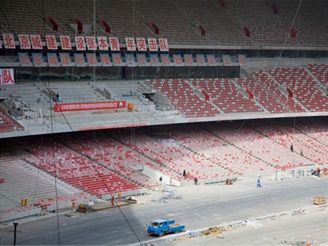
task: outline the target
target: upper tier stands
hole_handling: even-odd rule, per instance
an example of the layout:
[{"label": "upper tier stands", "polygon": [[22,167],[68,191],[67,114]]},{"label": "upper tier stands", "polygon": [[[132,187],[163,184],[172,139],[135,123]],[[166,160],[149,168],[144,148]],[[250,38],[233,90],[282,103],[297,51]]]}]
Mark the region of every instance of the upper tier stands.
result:
[{"label": "upper tier stands", "polygon": [[245,79],[239,79],[236,81],[246,89],[250,90],[254,95],[256,100],[271,113],[294,112],[302,112],[304,111],[298,103],[293,98],[289,98],[288,95],[284,95],[282,91],[279,88],[277,83],[272,79],[269,76],[266,72],[260,70],[260,71],[253,73],[249,78]]},{"label": "upper tier stands", "polygon": [[[154,23],[159,28],[159,35],[168,38],[170,44],[219,45],[230,45],[261,47],[266,46],[299,46],[326,47],[328,39],[327,26],[327,9],[325,0],[303,0],[293,27],[291,27],[298,5],[299,1],[295,0],[288,1],[278,0],[274,2],[277,12],[273,11],[272,2],[264,2],[260,0],[245,1],[241,0],[235,0],[225,1],[225,6],[221,7],[217,0],[202,0],[155,1],[147,0],[133,1],[125,0],[117,1],[97,0],[94,6],[92,1],[83,0],[57,1],[46,0],[41,3],[31,0],[27,0],[23,3],[9,0],[4,0],[1,7],[0,20],[2,32],[25,33],[55,33],[48,22],[45,29],[43,23],[43,13],[47,19],[50,15],[59,25],[59,34],[75,34],[75,30],[71,26],[77,18],[84,26],[84,33],[93,33],[94,17],[96,24],[96,33],[105,34],[104,30],[99,23],[101,19],[105,20],[111,28],[111,33],[105,35],[113,35],[122,38],[131,36],[140,37],[158,36],[154,31],[150,23]],[[201,35],[200,26],[205,30],[205,35]],[[28,11],[25,6],[29,6]],[[95,7],[95,11],[91,11]]]},{"label": "upper tier stands", "polygon": [[106,82],[96,82],[92,85],[102,91],[106,90],[110,93],[110,98],[117,100],[127,100],[128,102],[132,102],[135,106],[135,111],[151,111],[151,112],[155,111],[155,104],[147,99],[142,93],[149,93],[152,91],[141,82],[135,81],[108,81]]},{"label": "upper tier stands", "polygon": [[[284,105],[283,105],[274,97],[273,96],[270,91],[267,90],[264,83],[263,84],[259,84],[256,78],[250,78],[246,79],[237,79],[237,83],[247,90],[249,90],[255,97],[258,102],[265,107],[266,107],[269,112],[274,113],[280,113],[285,111],[284,109]],[[283,98],[283,95],[281,95],[281,98]],[[279,91],[279,95],[281,94]]]},{"label": "upper tier stands", "polygon": [[[327,46],[324,44],[328,42],[327,28],[327,24],[325,24],[327,13],[327,3],[324,1],[317,0],[313,1],[302,1],[294,26],[296,38],[294,40],[298,45],[303,46],[310,46],[314,47]],[[296,12],[297,6],[298,8],[299,1],[288,1],[280,0],[275,2],[279,9],[279,16],[287,28],[287,30],[292,30],[291,24]]]},{"label": "upper tier stands", "polygon": [[191,79],[191,83],[197,88],[201,91],[205,91],[209,96],[211,101],[215,104],[222,110],[226,113],[231,112],[259,112],[264,111],[257,105],[256,105],[254,101],[245,97],[241,91],[238,91],[235,85],[232,80],[226,79],[212,79]]},{"label": "upper tier stands", "polygon": [[[321,83],[327,87],[328,86],[328,65],[326,64],[309,64],[307,67],[310,71]],[[326,89],[327,90],[328,88],[326,88]]]},{"label": "upper tier stands", "polygon": [[45,86],[41,83],[37,84],[38,83],[22,83],[20,84],[16,84],[7,86],[5,85],[0,85],[0,92],[1,96],[9,107],[11,114],[16,116],[16,118],[38,118],[41,110],[43,115],[49,115],[49,99],[41,90],[45,90]]},{"label": "upper tier stands", "polygon": [[178,43],[177,40],[184,40],[184,43],[191,44],[196,44],[204,42],[204,38],[202,38],[196,28],[190,20],[190,16],[189,18],[180,11],[175,4],[175,2],[161,1],[143,0],[145,1],[136,1],[136,9],[141,17],[142,17],[147,24],[152,22],[156,24],[160,30],[160,35],[168,38],[170,43]]},{"label": "upper tier stands", "polygon": [[[207,116],[211,116],[213,111],[200,110],[202,104],[213,106],[213,102],[223,113],[240,112],[263,112],[266,108],[270,113],[313,112],[326,112],[328,109],[328,98],[326,97],[328,81],[327,76],[328,70],[326,65],[308,65],[309,69],[313,74],[312,76],[305,67],[288,67],[265,70],[261,70],[249,74],[247,78],[231,80],[227,79],[213,79],[209,78],[182,80],[151,80],[150,83],[168,97],[171,102],[183,113],[188,117],[199,116],[203,112],[202,117]],[[206,102],[204,93],[210,97]],[[196,103],[186,103],[190,101],[199,101]],[[248,99],[253,95],[254,99]],[[196,111],[197,115],[191,113]]]},{"label": "upper tier stands", "polygon": [[[29,33],[33,34],[36,33],[43,34],[45,33],[42,19],[41,8],[40,10],[41,4],[36,4],[34,0],[24,1],[25,2],[19,1],[15,2],[11,1],[2,1],[1,5],[0,13],[1,33],[10,32],[17,34],[22,33]],[[26,6],[29,6],[28,10],[27,10]]]},{"label": "upper tier stands", "polygon": [[[194,44],[202,43],[232,45],[230,44],[238,45],[250,45],[249,39],[244,38],[244,36],[240,29],[238,24],[232,16],[231,17],[229,13],[226,9],[218,7],[218,1],[196,1],[182,0],[180,1],[175,1],[175,5],[177,6],[178,10],[182,12],[191,24],[192,23],[196,28],[200,23],[206,30],[206,36],[200,41],[194,41]],[[183,36],[181,40],[184,40]],[[198,39],[200,37],[195,37]]]},{"label": "upper tier stands", "polygon": [[[0,85],[0,97],[2,98],[11,115],[17,119],[26,121],[27,124],[30,119],[40,119],[47,120],[51,117],[61,117],[61,113],[50,113],[50,109],[57,100],[56,95],[58,93],[60,103],[99,101],[110,100],[125,100],[130,103],[133,103],[135,112],[155,113],[155,104],[146,98],[142,93],[148,93],[152,90],[146,86],[141,82],[135,81],[114,81],[80,82],[53,81],[45,84],[40,82],[30,83],[18,83],[10,86]],[[7,120],[2,119],[2,132],[6,132],[10,131]],[[70,116],[78,116],[82,112],[69,112]],[[85,114],[91,113],[86,111]]]},{"label": "upper tier stands", "polygon": [[[291,23],[293,16],[288,16],[287,20],[282,20],[282,17],[273,13],[271,6],[268,2],[258,1],[248,1],[237,0],[233,1],[226,1],[225,8],[221,8],[224,13],[228,16],[235,25],[235,29],[239,28],[239,30],[243,35],[243,40],[247,41],[246,45],[261,46],[271,45],[276,46],[280,46],[284,44],[286,39],[288,45],[292,44],[290,39],[288,35],[288,24]],[[249,31],[249,37],[246,36],[245,28]]]},{"label": "upper tier stands", "polygon": [[50,85],[51,90],[55,93],[59,93],[61,102],[78,102],[97,101],[102,101],[106,99],[94,89],[89,83],[77,82],[72,83],[70,82],[54,82],[56,83],[51,83],[51,87]]},{"label": "upper tier stands", "polygon": [[173,105],[187,117],[211,117],[218,113],[218,109],[216,109],[213,105],[206,101],[197,94],[191,87],[188,80],[179,79],[175,80],[163,80],[158,79],[154,80],[149,81],[155,88],[159,90],[170,100]]},{"label": "upper tier stands", "polygon": [[282,92],[281,87],[277,86],[277,83],[265,72],[261,70],[259,71],[254,73],[254,76],[257,81],[262,85],[264,85],[264,87],[261,91],[266,90],[266,94],[270,94],[270,98],[268,102],[269,103],[263,103],[263,105],[270,107],[273,98],[274,98],[276,102],[283,106],[284,110],[283,112],[303,112],[305,111],[300,104],[296,101],[294,97],[289,97],[288,92],[289,91],[283,91]]},{"label": "upper tier stands", "polygon": [[[179,117],[180,119],[193,118],[215,117],[231,115],[235,117],[232,113],[254,113],[258,114],[277,113],[328,112],[327,83],[328,68],[327,64],[311,64],[303,67],[287,67],[263,70],[259,70],[248,74],[247,78],[239,79],[207,78],[185,79],[158,79],[142,81],[131,80],[127,81],[110,81],[78,82],[73,83],[60,81],[45,83],[38,82],[30,83],[18,83],[14,85],[0,85],[0,95],[11,118],[5,115],[1,115],[1,132],[7,132],[20,130],[24,127],[26,131],[35,130],[43,124],[51,125],[50,118],[54,117],[55,124],[63,124],[58,127],[66,127],[67,119],[72,126],[77,123],[81,127],[84,119],[86,129],[88,122],[85,116],[92,114],[96,126],[124,119],[124,124],[135,119],[146,121],[161,118]],[[50,110],[56,100],[55,96],[57,92],[60,96],[60,102],[79,102],[113,100],[124,100],[134,105],[132,110],[128,112],[124,111],[104,118],[109,112],[105,111],[87,111],[67,112],[64,119],[61,112],[50,114]],[[31,123],[30,119],[37,119],[43,123],[35,124],[35,120]],[[19,124],[13,120],[19,120]],[[155,93],[157,97],[152,97]]]},{"label": "upper tier stands", "polygon": [[7,115],[0,112],[0,133],[3,132],[9,132],[23,130],[24,128],[17,122],[11,118]]},{"label": "upper tier stands", "polygon": [[305,69],[301,67],[297,68],[283,67],[285,68],[279,68],[268,71],[276,81],[286,88],[288,88],[294,92],[295,96],[298,100],[300,102],[311,111],[328,111],[328,99],[323,93],[320,88],[320,84],[315,81],[313,77],[311,77]]}]

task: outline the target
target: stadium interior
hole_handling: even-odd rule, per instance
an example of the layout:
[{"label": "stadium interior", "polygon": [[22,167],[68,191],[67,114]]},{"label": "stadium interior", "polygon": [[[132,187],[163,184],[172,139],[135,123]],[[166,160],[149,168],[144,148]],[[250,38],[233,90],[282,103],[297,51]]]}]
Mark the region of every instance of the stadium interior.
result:
[{"label": "stadium interior", "polygon": [[[195,178],[200,184],[215,184],[253,175],[300,169],[310,170],[316,166],[326,170],[328,161],[328,5],[326,0],[124,0],[117,1],[106,0],[2,0],[0,10],[0,193],[1,202],[0,213],[1,223],[40,214],[45,211],[56,211],[71,208],[72,203],[85,203],[91,200],[110,200],[119,197],[141,196],[165,184],[180,186],[194,185]],[[27,204],[22,204],[22,198],[27,199]],[[105,37],[105,44],[100,42]]]}]

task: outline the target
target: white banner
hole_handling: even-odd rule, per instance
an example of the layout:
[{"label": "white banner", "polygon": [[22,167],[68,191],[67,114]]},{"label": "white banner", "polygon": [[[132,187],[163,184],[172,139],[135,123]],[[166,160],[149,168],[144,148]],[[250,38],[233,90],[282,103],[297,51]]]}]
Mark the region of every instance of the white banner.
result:
[{"label": "white banner", "polygon": [[146,39],[144,38],[136,38],[137,47],[138,51],[147,51],[147,46]]},{"label": "white banner", "polygon": [[130,37],[126,37],[125,39],[126,43],[126,47],[128,51],[136,51],[135,39]]},{"label": "white banner", "polygon": [[10,85],[15,83],[14,74],[14,69],[0,69],[0,84],[3,85]]},{"label": "white banner", "polygon": [[3,38],[4,48],[9,49],[15,49],[16,47],[14,37],[12,33],[3,33],[2,36]]},{"label": "white banner", "polygon": [[50,50],[57,50],[58,48],[57,44],[56,37],[55,35],[46,35],[46,39],[47,49]]},{"label": "white banner", "polygon": [[119,41],[117,37],[109,37],[109,43],[111,51],[120,51],[120,46]]},{"label": "white banner", "polygon": [[156,38],[148,38],[148,45],[149,51],[158,51],[158,47]]},{"label": "white banner", "polygon": [[75,36],[75,40],[76,50],[81,51],[85,51],[86,49],[85,39],[84,36]]},{"label": "white banner", "polygon": [[18,37],[20,44],[20,48],[23,49],[31,49],[31,43],[29,37],[29,35],[25,34],[19,34]]},{"label": "white banner", "polygon": [[[120,40],[116,37],[96,36],[85,36],[79,35],[74,37],[76,50],[81,51],[91,50],[93,51],[97,50],[108,51],[106,50],[115,51],[120,51]],[[132,37],[125,37],[125,43],[127,51],[146,51],[157,52],[158,50],[162,52],[169,52],[169,47],[168,40],[165,38],[146,38],[140,37],[136,38]],[[43,50],[42,36],[38,34],[19,34],[18,38],[20,49],[24,50],[28,50],[32,49],[37,50]],[[13,33],[5,33],[1,34],[2,38],[2,43],[0,40],[0,49],[4,48],[7,49],[16,49],[16,45],[15,40]],[[46,34],[44,39],[46,46],[48,50],[57,50],[58,48],[57,40],[58,36],[51,34]],[[61,50],[72,50],[72,42],[70,36],[66,35],[60,35],[59,38]]]},{"label": "white banner", "polygon": [[169,51],[168,40],[165,38],[160,38],[158,39],[159,47],[160,51],[165,51],[165,52]]},{"label": "white banner", "polygon": [[86,45],[88,50],[97,50],[97,46],[96,37],[94,36],[86,36],[85,39]]},{"label": "white banner", "polygon": [[99,36],[97,37],[99,50],[103,50],[108,51],[109,47],[109,46],[108,42],[107,37],[103,36]]},{"label": "white banner", "polygon": [[32,45],[32,49],[41,50],[43,49],[41,38],[41,36],[37,34],[36,35],[32,35],[31,33],[30,37],[31,45]]},{"label": "white banner", "polygon": [[71,50],[72,48],[71,43],[70,36],[61,35],[60,38],[61,49],[64,50]]}]

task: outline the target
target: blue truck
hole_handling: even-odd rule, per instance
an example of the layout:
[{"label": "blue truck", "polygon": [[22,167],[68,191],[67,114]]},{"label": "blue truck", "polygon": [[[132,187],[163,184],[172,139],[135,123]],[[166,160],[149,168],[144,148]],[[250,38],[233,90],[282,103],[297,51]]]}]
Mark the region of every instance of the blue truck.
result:
[{"label": "blue truck", "polygon": [[183,225],[177,224],[176,225],[175,220],[167,219],[163,219],[158,219],[153,221],[148,224],[147,229],[148,234],[153,235],[159,236],[160,237],[166,234],[175,233],[177,233],[185,230],[185,226]]}]

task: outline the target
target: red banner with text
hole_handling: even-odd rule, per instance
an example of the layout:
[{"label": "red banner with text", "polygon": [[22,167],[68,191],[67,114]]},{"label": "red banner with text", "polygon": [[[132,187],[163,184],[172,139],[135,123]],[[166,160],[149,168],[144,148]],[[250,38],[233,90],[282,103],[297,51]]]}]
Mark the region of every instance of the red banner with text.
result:
[{"label": "red banner with text", "polygon": [[122,101],[109,101],[89,102],[83,102],[63,103],[56,103],[54,107],[54,111],[56,112],[73,111],[94,110],[105,109],[125,109],[126,107],[126,101],[120,100]]}]

